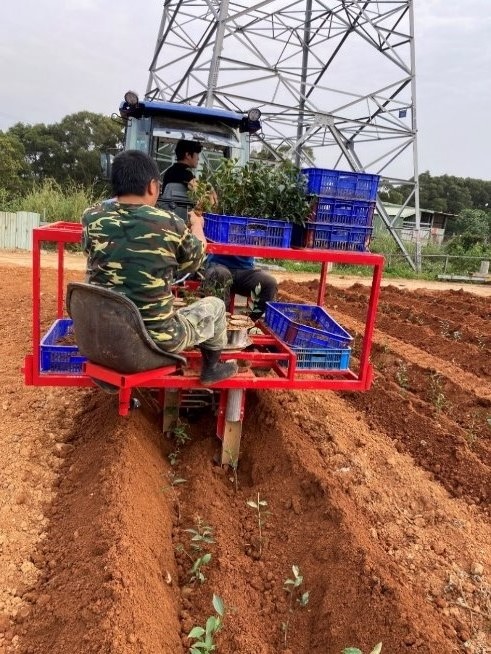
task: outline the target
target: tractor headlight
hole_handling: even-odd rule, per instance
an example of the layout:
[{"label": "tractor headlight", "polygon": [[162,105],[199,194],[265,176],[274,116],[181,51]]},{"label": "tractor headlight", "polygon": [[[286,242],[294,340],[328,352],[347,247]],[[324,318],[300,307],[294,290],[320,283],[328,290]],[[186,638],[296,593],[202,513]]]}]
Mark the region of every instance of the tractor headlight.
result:
[{"label": "tractor headlight", "polygon": [[256,122],[260,120],[261,116],[261,112],[259,108],[253,108],[248,111],[248,117],[249,121],[254,122]]},{"label": "tractor headlight", "polygon": [[137,93],[133,91],[129,91],[124,94],[124,99],[127,104],[132,107],[136,107],[138,105],[139,99]]}]

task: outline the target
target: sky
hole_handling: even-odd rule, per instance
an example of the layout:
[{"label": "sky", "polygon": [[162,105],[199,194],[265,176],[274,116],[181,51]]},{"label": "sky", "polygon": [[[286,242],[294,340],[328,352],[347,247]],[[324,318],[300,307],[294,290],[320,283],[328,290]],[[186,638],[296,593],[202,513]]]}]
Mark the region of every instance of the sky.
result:
[{"label": "sky", "polygon": [[[162,0],[117,0],[19,0],[0,9],[0,130],[4,131],[17,122],[34,124],[59,122],[65,115],[85,110],[106,114],[116,113],[125,90],[136,89],[143,97],[162,13]],[[419,170],[436,175],[445,174],[491,180],[491,0],[414,0],[416,47],[417,100]]]}]

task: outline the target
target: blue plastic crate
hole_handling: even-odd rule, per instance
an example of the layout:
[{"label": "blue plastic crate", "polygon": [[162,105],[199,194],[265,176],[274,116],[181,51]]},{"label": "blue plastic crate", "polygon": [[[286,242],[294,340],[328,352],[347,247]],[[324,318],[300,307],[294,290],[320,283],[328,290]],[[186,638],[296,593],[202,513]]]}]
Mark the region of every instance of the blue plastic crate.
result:
[{"label": "blue plastic crate", "polygon": [[71,319],[59,319],[55,321],[41,341],[40,346],[40,372],[50,372],[61,373],[65,372],[76,373],[81,373],[83,370],[83,365],[86,360],[86,357],[81,356],[76,345],[62,345],[56,343],[62,338],[73,334],[73,324]]},{"label": "blue plastic crate", "polygon": [[291,243],[292,225],[286,221],[262,218],[233,216],[217,214],[206,214],[204,216],[204,232],[207,239],[219,243],[289,248]]},{"label": "blue plastic crate", "polygon": [[328,349],[292,348],[297,357],[297,362],[296,366],[298,369],[319,370],[345,370],[349,369],[349,365],[351,352],[351,348]]},{"label": "blue plastic crate", "polygon": [[316,195],[355,200],[375,201],[376,199],[380,176],[372,174],[316,168],[301,169],[301,173],[307,177],[307,192]]},{"label": "blue plastic crate", "polygon": [[319,197],[314,208],[311,221],[315,223],[323,223],[360,226],[371,226],[372,224],[375,203],[371,202],[354,201],[348,201],[339,199]]},{"label": "blue plastic crate", "polygon": [[[322,307],[315,305],[268,302],[266,305],[265,322],[278,337],[293,348],[308,348],[315,351],[320,348],[341,349],[349,348],[352,338]],[[315,327],[311,325],[305,323],[316,323]]]},{"label": "blue plastic crate", "polygon": [[372,227],[343,226],[344,225],[317,223],[307,223],[304,227],[295,225],[293,234],[292,243],[292,247],[350,251],[367,251],[369,244],[372,231]]}]

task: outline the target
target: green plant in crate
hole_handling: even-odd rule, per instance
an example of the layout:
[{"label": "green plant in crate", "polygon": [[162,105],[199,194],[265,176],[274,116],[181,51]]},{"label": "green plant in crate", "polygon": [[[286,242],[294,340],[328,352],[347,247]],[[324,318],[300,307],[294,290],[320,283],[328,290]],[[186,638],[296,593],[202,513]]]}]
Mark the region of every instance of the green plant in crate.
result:
[{"label": "green plant in crate", "polygon": [[218,194],[218,205],[215,211],[220,214],[278,219],[303,225],[312,211],[312,203],[306,193],[305,182],[298,169],[287,161],[275,166],[267,162],[253,161],[240,168],[234,160],[224,160],[214,172],[209,169],[204,170],[200,178],[204,185],[212,186]]}]

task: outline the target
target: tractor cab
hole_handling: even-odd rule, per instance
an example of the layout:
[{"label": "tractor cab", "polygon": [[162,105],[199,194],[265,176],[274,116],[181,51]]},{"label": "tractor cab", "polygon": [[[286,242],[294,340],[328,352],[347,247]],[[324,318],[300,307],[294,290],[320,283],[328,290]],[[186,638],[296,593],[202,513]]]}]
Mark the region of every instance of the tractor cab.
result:
[{"label": "tractor cab", "polygon": [[126,125],[124,148],[140,150],[152,156],[157,161],[161,173],[173,163],[175,144],[182,139],[200,142],[202,149],[200,166],[207,165],[213,168],[225,157],[236,159],[241,166],[249,160],[249,148],[250,134],[257,132],[261,126],[259,109],[251,109],[247,114],[234,111],[155,100],[139,100],[137,94],[130,91],[125,94],[125,98],[120,107],[119,112]]},{"label": "tractor cab", "polygon": [[[180,140],[194,141],[199,142],[202,148],[197,175],[204,166],[212,170],[217,167],[223,158],[235,159],[242,166],[249,160],[250,134],[257,132],[261,126],[259,109],[251,109],[247,114],[234,111],[147,99],[140,101],[136,93],[129,90],[120,106],[119,113],[125,124],[124,150],[132,149],[141,150],[156,160],[161,176],[173,162],[176,143]],[[165,190],[157,206],[172,210],[185,220],[192,205],[186,185],[180,184],[171,184]]]}]

